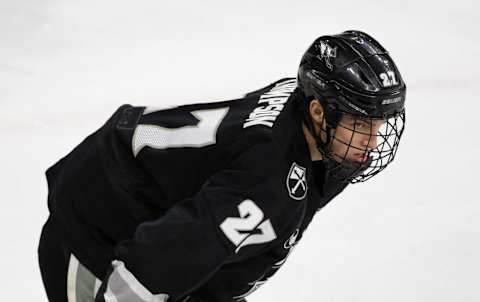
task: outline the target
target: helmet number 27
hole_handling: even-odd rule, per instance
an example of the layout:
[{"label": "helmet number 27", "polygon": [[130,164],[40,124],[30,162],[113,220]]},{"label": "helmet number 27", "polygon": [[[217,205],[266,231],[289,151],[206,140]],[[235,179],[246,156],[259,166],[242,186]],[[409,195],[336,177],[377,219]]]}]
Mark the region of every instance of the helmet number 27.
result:
[{"label": "helmet number 27", "polygon": [[396,85],[398,85],[398,81],[397,80],[394,72],[392,71],[387,71],[386,73],[382,73],[378,76],[382,79],[384,88],[385,87],[390,87]]}]

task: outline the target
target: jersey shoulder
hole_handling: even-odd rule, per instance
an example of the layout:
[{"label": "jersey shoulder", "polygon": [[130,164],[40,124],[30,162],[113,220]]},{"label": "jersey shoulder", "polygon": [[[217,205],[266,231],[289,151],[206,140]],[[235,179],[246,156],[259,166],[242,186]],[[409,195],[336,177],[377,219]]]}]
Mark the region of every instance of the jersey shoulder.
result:
[{"label": "jersey shoulder", "polygon": [[219,102],[189,104],[171,108],[137,107],[126,105],[119,108],[112,119],[116,129],[117,135],[127,148],[129,148],[135,157],[144,150],[162,156],[168,153],[180,151],[192,154],[202,153],[209,157],[216,156],[233,159],[248,149],[254,148],[258,152],[248,152],[249,156],[253,156],[252,163],[258,158],[260,166],[268,166],[275,167],[281,159],[281,153],[285,153],[285,148],[293,143],[294,135],[301,127],[300,121],[296,118],[295,107],[292,101],[297,84],[296,78],[284,78],[258,90],[247,94],[245,98]]},{"label": "jersey shoulder", "polygon": [[267,92],[273,88],[277,85],[284,82],[289,82],[296,81],[296,79],[294,78],[289,77],[285,77],[270,84],[266,86],[251,92],[245,94],[245,97],[257,96],[261,95],[266,92]]}]

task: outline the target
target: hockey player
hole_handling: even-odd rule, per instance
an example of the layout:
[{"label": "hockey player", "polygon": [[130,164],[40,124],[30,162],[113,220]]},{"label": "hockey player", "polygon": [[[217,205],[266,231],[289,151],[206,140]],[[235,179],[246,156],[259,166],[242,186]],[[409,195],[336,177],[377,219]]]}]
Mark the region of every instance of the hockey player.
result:
[{"label": "hockey player", "polygon": [[278,270],[301,237],[316,212],[327,204],[349,184],[367,180],[386,167],[394,158],[404,126],[404,106],[406,87],[395,64],[384,48],[369,35],[357,31],[348,31],[338,35],[323,36],[315,40],[301,60],[297,78],[282,79],[241,99],[215,103],[188,105],[167,109],[121,106],[106,123],[47,171],[49,218],[43,229],[39,246],[39,260],[43,281],[50,301],[144,302],[149,301],[242,301]]}]

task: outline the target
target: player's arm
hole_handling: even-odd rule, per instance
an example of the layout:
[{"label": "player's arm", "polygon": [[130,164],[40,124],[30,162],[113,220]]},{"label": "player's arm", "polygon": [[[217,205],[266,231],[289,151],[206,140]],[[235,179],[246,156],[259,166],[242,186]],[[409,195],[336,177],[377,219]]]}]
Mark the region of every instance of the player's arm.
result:
[{"label": "player's arm", "polygon": [[276,212],[269,208],[273,197],[269,188],[270,179],[260,173],[261,167],[250,168],[244,159],[249,157],[251,153],[257,153],[262,146],[254,147],[229,168],[213,175],[195,196],[174,206],[163,216],[157,220],[141,224],[137,229],[133,239],[120,243],[116,250],[116,259],[97,296],[96,301],[114,302],[167,301],[175,301],[186,296],[204,283],[226,262],[231,262],[242,257],[248,257],[269,246],[277,237],[281,225]]}]

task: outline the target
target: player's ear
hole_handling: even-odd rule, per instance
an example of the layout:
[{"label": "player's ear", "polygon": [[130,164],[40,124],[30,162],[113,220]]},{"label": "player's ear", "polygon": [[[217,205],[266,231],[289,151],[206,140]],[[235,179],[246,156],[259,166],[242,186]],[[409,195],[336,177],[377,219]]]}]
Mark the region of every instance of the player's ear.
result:
[{"label": "player's ear", "polygon": [[313,121],[319,124],[322,124],[323,122],[324,115],[324,111],[323,107],[320,102],[316,99],[313,99],[309,104],[309,110],[311,117]]}]

